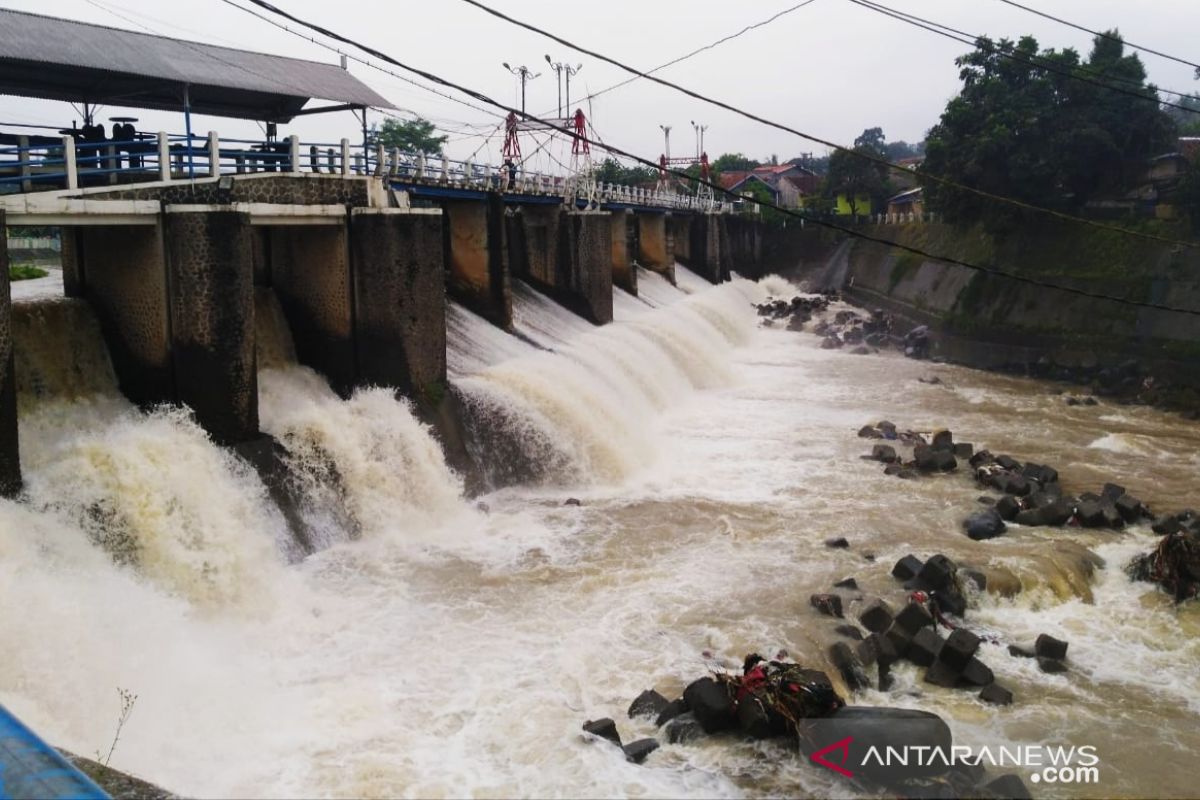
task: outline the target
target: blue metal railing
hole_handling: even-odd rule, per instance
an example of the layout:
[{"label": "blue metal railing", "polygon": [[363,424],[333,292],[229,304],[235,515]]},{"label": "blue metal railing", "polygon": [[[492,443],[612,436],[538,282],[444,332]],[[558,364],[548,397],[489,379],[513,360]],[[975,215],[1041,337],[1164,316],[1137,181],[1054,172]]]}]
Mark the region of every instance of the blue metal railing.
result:
[{"label": "blue metal railing", "polygon": [[678,193],[599,183],[587,175],[565,177],[526,171],[522,166],[512,167],[403,152],[393,148],[353,146],[348,142],[302,142],[294,136],[277,142],[248,139],[221,139],[216,135],[162,134],[140,134],[132,140],[83,141],[67,136],[57,139],[50,137],[0,135],[5,142],[21,140],[18,146],[0,146],[0,192],[160,180],[194,179],[223,175],[269,172],[368,175],[384,178],[397,185],[429,185],[444,190],[498,191],[513,194],[559,197],[571,206],[594,207],[607,205],[726,211],[732,204]]},{"label": "blue metal railing", "polygon": [[97,785],[4,708],[0,705],[0,798],[50,800],[77,798],[81,800],[109,800],[109,796]]}]

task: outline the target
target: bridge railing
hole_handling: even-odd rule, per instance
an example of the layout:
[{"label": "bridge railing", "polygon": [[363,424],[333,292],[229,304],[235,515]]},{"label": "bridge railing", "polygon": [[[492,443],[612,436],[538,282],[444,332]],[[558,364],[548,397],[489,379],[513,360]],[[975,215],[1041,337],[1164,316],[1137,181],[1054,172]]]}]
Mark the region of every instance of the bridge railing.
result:
[{"label": "bridge railing", "polygon": [[570,207],[623,205],[706,211],[729,211],[730,204],[674,191],[596,182],[592,174],[567,177],[526,170],[523,165],[499,165],[407,152],[377,144],[373,147],[351,146],[347,138],[337,142],[302,142],[296,135],[278,141],[226,138],[210,131],[207,135],[141,133],[129,140],[84,141],[69,135],[58,137],[0,135],[0,193],[159,181],[166,182],[229,175],[260,173],[371,175],[401,184],[422,184],[461,189],[559,197]]}]

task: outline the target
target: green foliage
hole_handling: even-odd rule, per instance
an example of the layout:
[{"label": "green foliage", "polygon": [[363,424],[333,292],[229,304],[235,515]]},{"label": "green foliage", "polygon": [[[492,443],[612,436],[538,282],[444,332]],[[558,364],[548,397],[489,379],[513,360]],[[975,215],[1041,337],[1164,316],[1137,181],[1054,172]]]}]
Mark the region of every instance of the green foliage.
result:
[{"label": "green foliage", "polygon": [[440,155],[448,137],[444,135],[435,135],[436,128],[433,123],[419,117],[409,120],[405,120],[389,117],[381,125],[372,127],[369,137],[371,144],[381,143],[387,148],[397,148],[406,153],[423,153],[427,155]]},{"label": "green foliage", "polygon": [[650,168],[638,166],[625,167],[616,159],[609,157],[602,162],[596,172],[596,181],[624,185],[638,185],[658,181],[658,172]]},{"label": "green foliage", "polygon": [[1176,101],[1176,105],[1184,108],[1169,107],[1165,111],[1176,124],[1180,136],[1200,136],[1200,94],[1193,93]]},{"label": "green foliage", "polygon": [[[765,203],[772,203],[776,201],[769,188],[758,180],[750,180],[738,189],[739,193],[752,195],[752,202]],[[780,226],[790,217],[776,209],[762,206],[762,220],[769,225]]]},{"label": "green foliage", "polygon": [[20,264],[18,265],[10,265],[9,270],[9,275],[10,281],[16,281],[33,279],[45,277],[49,274],[46,270],[30,265]]},{"label": "green foliage", "polygon": [[[980,38],[974,51],[957,59],[963,86],[959,95],[951,100],[927,138],[924,168],[927,172],[981,190],[1041,206],[1075,211],[1092,198],[1120,193],[1140,177],[1147,159],[1171,147],[1175,126],[1157,104],[1069,77],[1073,74],[1118,85],[1125,91],[1157,99],[1155,87],[1145,84],[1145,70],[1137,55],[1125,55],[1122,41],[1097,36],[1089,59],[1083,63],[1074,49],[1039,51],[1037,40],[1028,35],[1017,42]],[[992,230],[1002,230],[1016,220],[1020,210],[941,183],[926,183],[926,201],[948,221],[962,223],[987,220]]]},{"label": "green foliage", "polygon": [[758,161],[750,158],[741,153],[725,153],[710,163],[711,171],[715,174],[732,171],[749,171],[760,165]]},{"label": "green foliage", "polygon": [[1200,234],[1200,162],[1192,162],[1179,187],[1175,200],[1178,208],[1186,218],[1194,233]]},{"label": "green foliage", "polygon": [[845,195],[853,216],[866,212],[859,208],[858,198],[864,196],[871,198],[873,205],[879,206],[887,191],[887,167],[869,160],[872,157],[883,158],[886,142],[881,129],[877,127],[864,130],[863,134],[856,138],[852,150],[839,150],[830,155],[828,176],[824,186],[827,196]]}]

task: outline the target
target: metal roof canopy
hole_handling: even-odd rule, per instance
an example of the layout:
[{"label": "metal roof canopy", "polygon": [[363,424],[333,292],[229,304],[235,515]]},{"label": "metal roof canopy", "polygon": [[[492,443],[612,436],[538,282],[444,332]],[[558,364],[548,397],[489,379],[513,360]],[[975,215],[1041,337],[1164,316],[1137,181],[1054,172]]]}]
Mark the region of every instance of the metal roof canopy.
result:
[{"label": "metal roof canopy", "polygon": [[[0,8],[0,93],[70,102],[177,111],[264,121],[287,122],[297,115],[316,112],[394,106],[340,66],[246,51]],[[315,98],[340,104],[332,107],[304,109],[306,102]]]}]

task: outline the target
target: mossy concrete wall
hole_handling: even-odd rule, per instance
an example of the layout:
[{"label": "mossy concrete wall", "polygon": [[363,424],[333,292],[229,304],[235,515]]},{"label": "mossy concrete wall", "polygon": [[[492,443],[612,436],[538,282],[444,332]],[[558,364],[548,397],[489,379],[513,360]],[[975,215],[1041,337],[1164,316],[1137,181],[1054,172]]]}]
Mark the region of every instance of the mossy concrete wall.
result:
[{"label": "mossy concrete wall", "polygon": [[[939,348],[946,357],[988,368],[1008,368],[1041,360],[1068,367],[1090,367],[1133,357],[1185,384],[1200,384],[1200,317],[1084,296],[922,257],[894,247],[851,238],[832,245],[825,238],[816,243],[825,261],[820,266],[797,271],[815,287],[843,287],[849,296],[863,305],[884,307],[914,323],[929,324],[940,330]],[[1200,310],[1200,252],[1104,230],[1020,230],[996,237],[979,228],[961,229],[939,224],[912,224],[899,226],[868,226],[861,229],[870,235],[976,264],[989,265],[1028,278],[1139,302]]]},{"label": "mossy concrete wall", "polygon": [[676,256],[673,218],[669,213],[637,212],[634,217],[637,228],[637,244],[636,257],[639,264],[652,271],[663,275],[675,283],[675,264]]},{"label": "mossy concrete wall", "polygon": [[[7,247],[0,247],[0,496],[13,496],[20,491],[22,484],[19,455],[14,357],[11,312],[11,297],[8,267]],[[5,212],[0,209],[0,231],[5,231]]]},{"label": "mossy concrete wall", "polygon": [[605,324],[613,319],[612,294],[614,280],[612,215],[608,212],[567,212],[555,206],[526,206],[508,218],[509,258],[513,273],[565,306],[596,324]]},{"label": "mossy concrete wall", "polygon": [[72,278],[63,282],[67,295],[85,298],[97,314],[121,390],[132,401],[144,407],[173,400],[174,392],[170,351],[167,274],[162,227],[157,224],[133,226],[92,226],[63,229],[63,238],[72,244],[65,248],[64,269]]},{"label": "mossy concrete wall", "polygon": [[637,292],[637,279],[635,258],[637,251],[637,228],[632,210],[613,210],[611,218],[611,238],[612,278],[613,284],[636,296]]},{"label": "mossy concrete wall", "polygon": [[500,196],[489,193],[487,200],[444,201],[445,224],[444,231],[444,249],[448,289],[452,297],[506,331],[512,328],[512,302],[505,225],[505,209]]},{"label": "mossy concrete wall", "polygon": [[198,421],[221,444],[235,444],[258,436],[258,404],[254,330],[253,248],[249,216],[235,211],[208,210],[166,213],[166,219],[172,352],[177,400],[193,409]]}]

